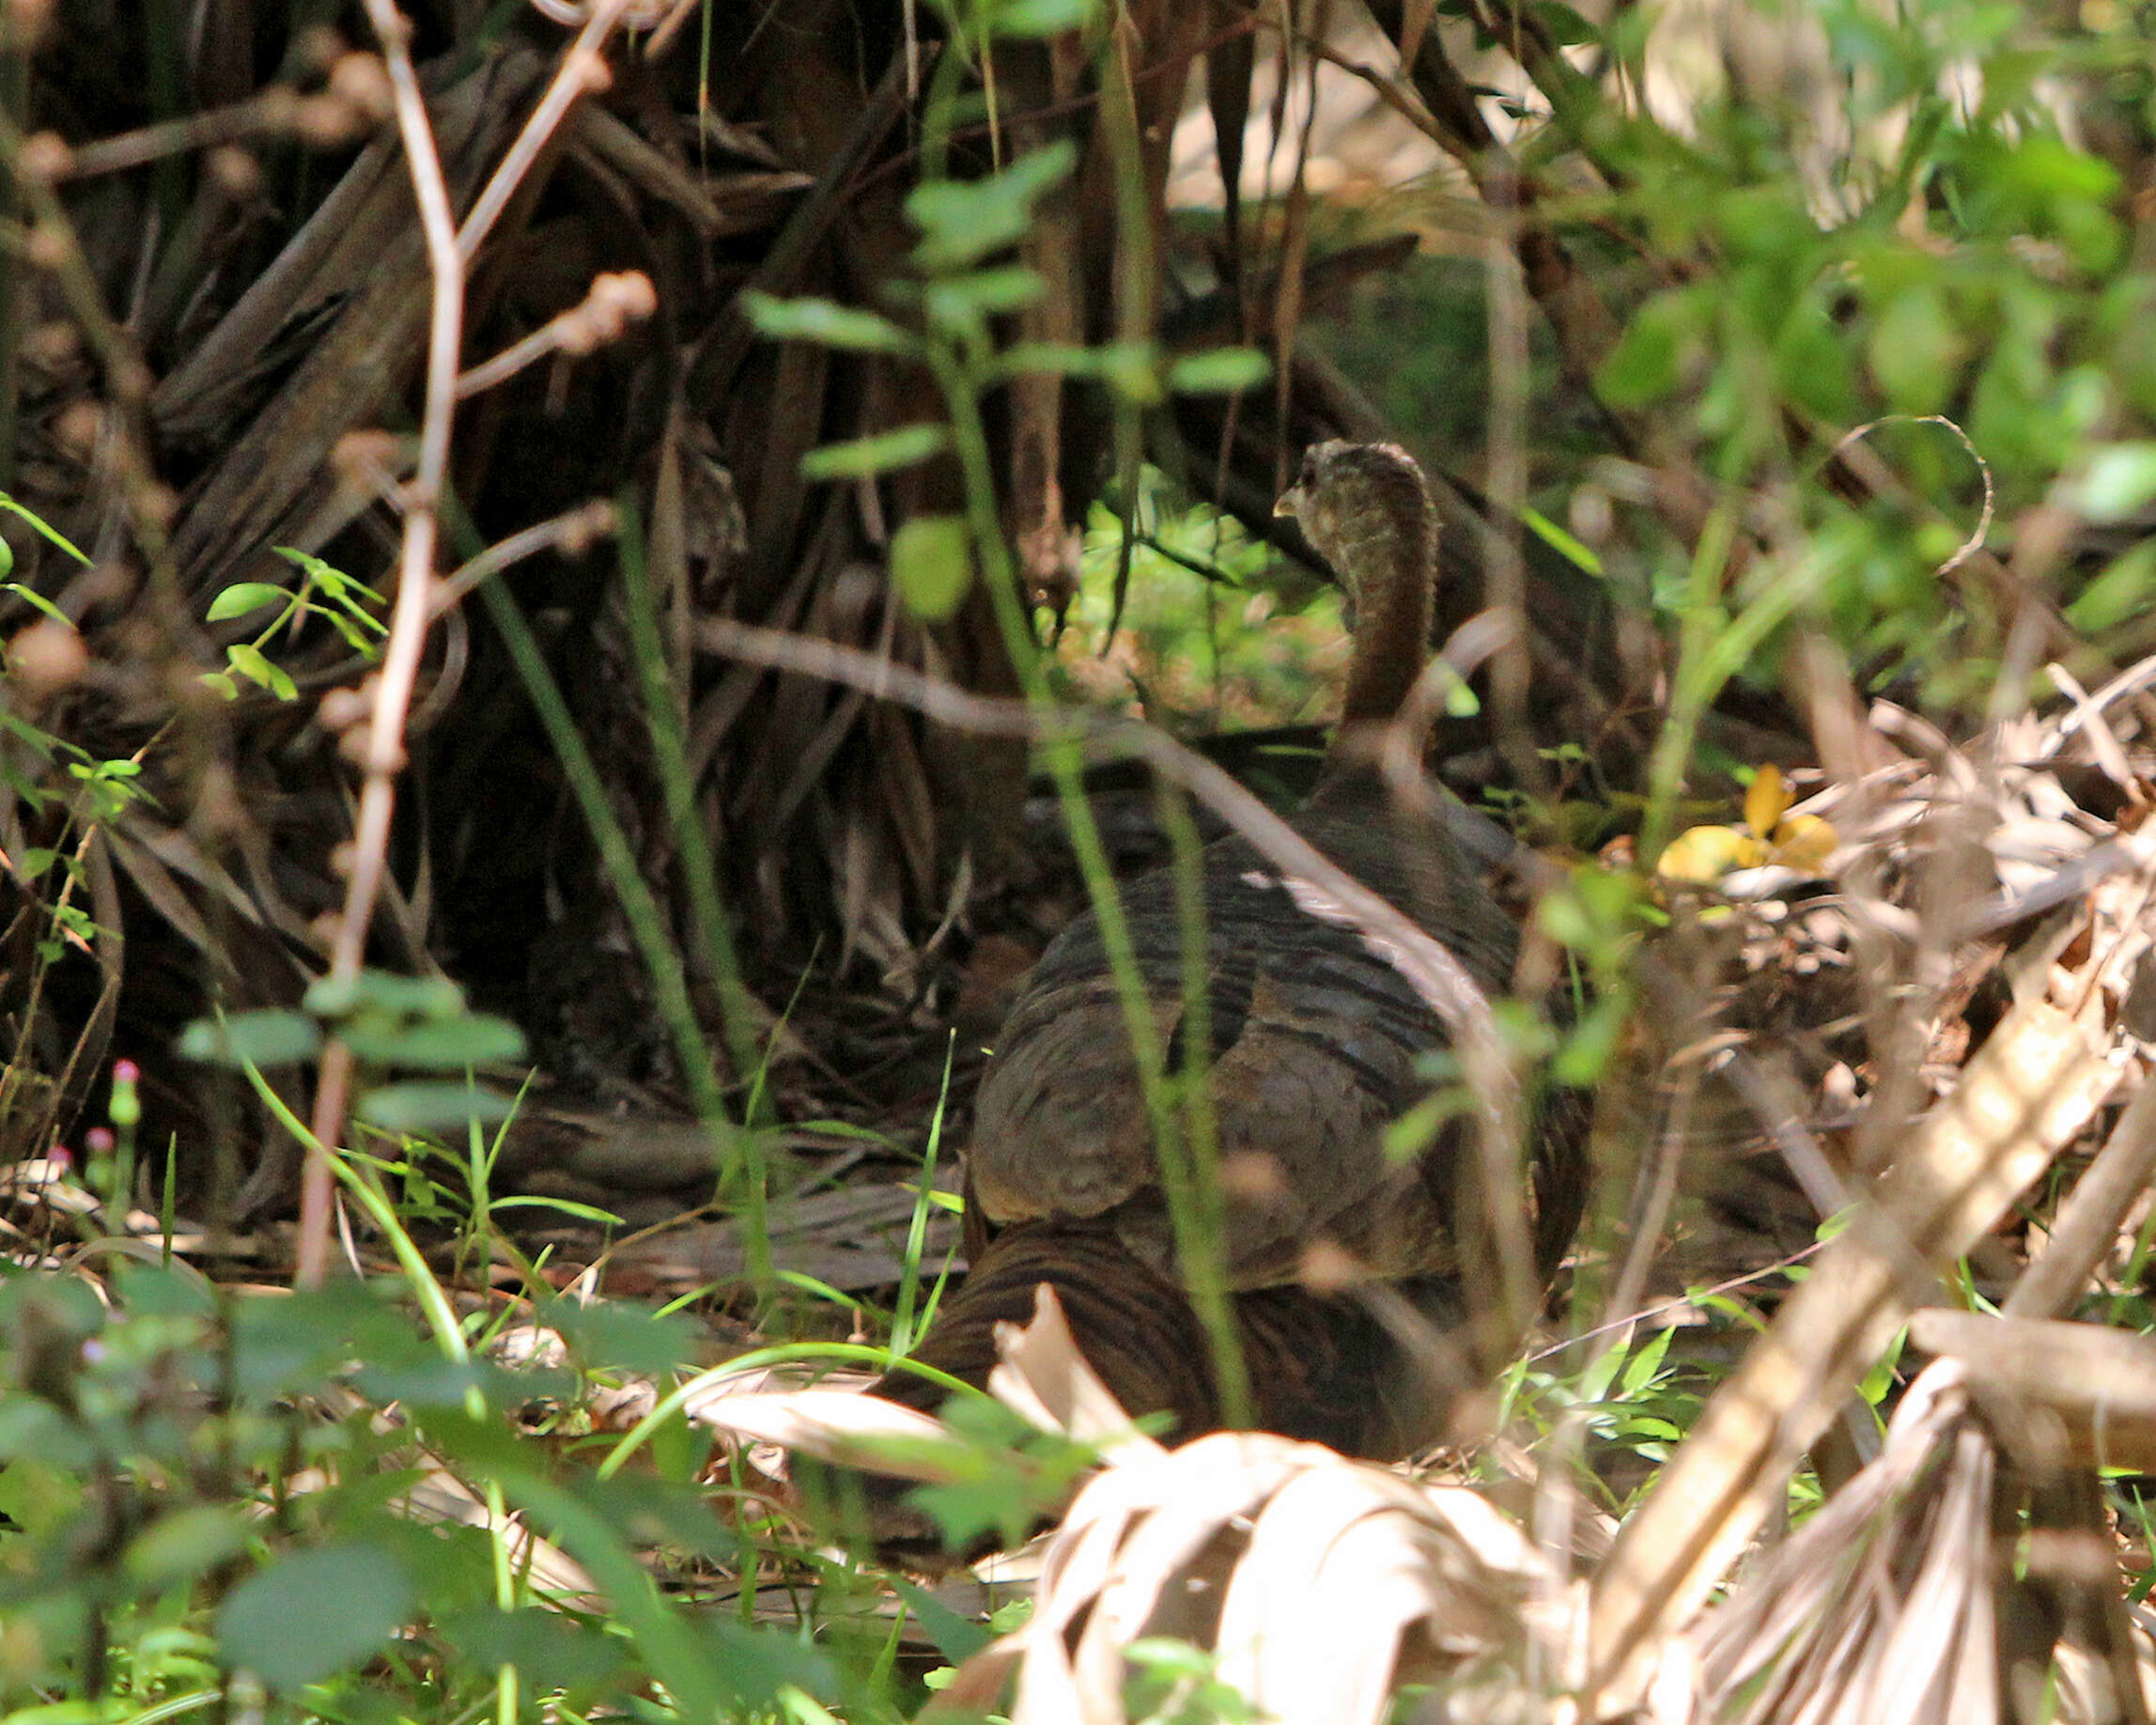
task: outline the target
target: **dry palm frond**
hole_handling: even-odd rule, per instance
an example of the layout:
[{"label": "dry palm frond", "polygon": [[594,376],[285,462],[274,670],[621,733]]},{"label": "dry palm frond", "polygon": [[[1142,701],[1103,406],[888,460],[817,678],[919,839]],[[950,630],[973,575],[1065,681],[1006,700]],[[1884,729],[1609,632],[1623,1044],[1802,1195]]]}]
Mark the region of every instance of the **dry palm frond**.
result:
[{"label": "dry palm frond", "polygon": [[983,1680],[1016,1672],[1015,1725],[1075,1719],[1121,1720],[1133,1645],[1170,1635],[1211,1649],[1214,1673],[1261,1715],[1284,1723],[1379,1720],[1401,1684],[1430,1684],[1451,1717],[1533,1716],[1550,1706],[1566,1602],[1530,1542],[1479,1498],[1462,1488],[1433,1488],[1319,1447],[1256,1434],[1219,1433],[1164,1454],[1112,1467],[1083,1491],[1048,1546],[1032,1623],[981,1653],[960,1679],[974,1698]]},{"label": "dry palm frond", "polygon": [[[2156,1645],[2145,1621],[2120,1608],[2112,1542],[2092,1521],[2093,1494],[2037,1484],[2026,1537],[2015,1511],[2031,1477],[2008,1465],[1962,1361],[1939,1360],[1917,1378],[1890,1425],[1883,1453],[1691,1632],[1700,1681],[1692,1718],[1725,1725],[1993,1725],[1993,1721],[2042,1719],[2074,1725],[2146,1722],[2156,1689]],[[2065,1503],[2079,1529],[2046,1526],[2045,1494]]]},{"label": "dry palm frond", "polygon": [[[1429,1685],[1435,1719],[1527,1718],[1554,1714],[1576,1604],[1525,1534],[1470,1490],[1425,1486],[1400,1473],[1265,1434],[1218,1432],[1171,1451],[1137,1434],[1078,1352],[1053,1294],[1044,1288],[1031,1326],[1004,1326],[992,1391],[1031,1420],[1102,1446],[1105,1462],[1047,1542],[1032,1621],[971,1658],[923,1717],[993,1708],[1011,1684],[1014,1725],[1125,1719],[1125,1686],[1157,1637],[1202,1648],[1211,1677],[1282,1725],[1377,1722],[1402,1685]],[[828,1460],[925,1478],[936,1473],[932,1420],[909,1414],[902,1431],[874,1398],[814,1391],[732,1398],[703,1406],[698,1419],[751,1439],[779,1439]]]},{"label": "dry palm frond", "polygon": [[1823,1725],[1895,1725],[1931,1720],[1984,1725],[2000,1717],[1993,1600],[1997,1569],[1991,1521],[1994,1455],[1987,1434],[1973,1422],[1963,1375],[1951,1364],[1938,1364],[1918,1379],[1894,1418],[1883,1452],[1696,1631],[1710,1717],[1744,1725],[1806,1721]]}]

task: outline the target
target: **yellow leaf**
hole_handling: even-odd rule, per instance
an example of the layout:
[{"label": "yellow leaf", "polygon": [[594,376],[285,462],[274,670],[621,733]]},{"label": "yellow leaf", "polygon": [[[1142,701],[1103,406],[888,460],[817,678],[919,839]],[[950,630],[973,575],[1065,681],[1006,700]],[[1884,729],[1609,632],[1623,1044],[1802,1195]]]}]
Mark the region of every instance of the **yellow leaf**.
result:
[{"label": "yellow leaf", "polygon": [[1800,815],[1782,820],[1774,831],[1772,841],[1772,860],[1795,870],[1811,873],[1821,869],[1838,843],[1838,833],[1829,822],[1818,816]]},{"label": "yellow leaf", "polygon": [[1745,822],[1755,835],[1763,840],[1774,832],[1792,800],[1778,768],[1771,762],[1759,767],[1747,790],[1745,804]]},{"label": "yellow leaf", "polygon": [[1703,826],[1687,829],[1666,847],[1656,864],[1656,873],[1664,878],[1712,885],[1734,869],[1758,865],[1765,860],[1765,847],[1758,837],[1729,826]]}]

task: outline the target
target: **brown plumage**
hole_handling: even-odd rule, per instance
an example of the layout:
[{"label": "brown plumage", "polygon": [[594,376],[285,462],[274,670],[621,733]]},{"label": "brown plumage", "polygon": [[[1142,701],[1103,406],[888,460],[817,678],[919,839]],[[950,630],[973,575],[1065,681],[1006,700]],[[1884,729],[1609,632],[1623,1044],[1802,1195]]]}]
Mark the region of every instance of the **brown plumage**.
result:
[{"label": "brown plumage", "polygon": [[[1402,1161],[1386,1153],[1385,1129],[1433,1089],[1422,1058],[1446,1043],[1438,1021],[1404,976],[1352,930],[1306,914],[1273,866],[1239,837],[1212,844],[1202,857],[1213,1095],[1228,1196],[1222,1250],[1260,1426],[1365,1454],[1398,1454],[1440,1430],[1462,1364],[1431,1373],[1430,1335],[1462,1332],[1453,1223],[1468,1208],[1453,1189],[1466,1127],[1448,1125],[1420,1157]],[[1098,925],[1089,914],[1071,925],[1046,951],[1001,1029],[981,1090],[966,1168],[973,1270],[929,1331],[919,1357],[977,1385],[994,1361],[993,1325],[1030,1317],[1038,1282],[1055,1286],[1082,1351],[1131,1413],[1167,1412],[1186,1438],[1221,1423],[1204,1331],[1180,1283],[1144,1102]],[[1488,993],[1510,987],[1518,935],[1456,843],[1445,815],[1395,808],[1374,773],[1356,766],[1355,732],[1394,717],[1428,658],[1436,520],[1419,470],[1398,447],[1328,443],[1313,447],[1281,505],[1341,576],[1355,604],[1355,643],[1339,732],[1319,788],[1293,824],[1324,853],[1448,945]],[[1173,1065],[1182,1053],[1182,944],[1174,878],[1161,870],[1122,890],[1140,971]],[[1577,1132],[1544,1120],[1534,1146],[1538,1271],[1547,1277],[1579,1213]],[[1303,1284],[1313,1249],[1358,1267],[1358,1289],[1327,1295]],[[876,1390],[909,1405],[934,1406],[941,1392],[900,1371]]]}]

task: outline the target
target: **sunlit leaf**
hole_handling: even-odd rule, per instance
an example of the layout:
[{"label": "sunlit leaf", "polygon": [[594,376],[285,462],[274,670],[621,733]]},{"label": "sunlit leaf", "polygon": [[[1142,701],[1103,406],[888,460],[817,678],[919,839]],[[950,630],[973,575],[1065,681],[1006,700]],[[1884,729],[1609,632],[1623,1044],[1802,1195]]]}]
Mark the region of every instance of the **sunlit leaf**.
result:
[{"label": "sunlit leaf", "polygon": [[810,342],[837,349],[906,354],[919,351],[919,339],[877,314],[818,298],[782,299],[752,289],[741,296],[752,323],[759,333],[773,339]]},{"label": "sunlit leaf", "polygon": [[286,589],[271,583],[237,583],[220,591],[212,600],[206,614],[206,620],[212,623],[227,620],[259,610],[273,606],[281,607],[289,603],[293,596]]},{"label": "sunlit leaf", "polygon": [[380,1086],[361,1095],[354,1111],[368,1123],[394,1133],[457,1129],[471,1122],[492,1124],[508,1119],[514,1111],[513,1099],[486,1089],[450,1082],[414,1082]]},{"label": "sunlit leaf", "polygon": [[1726,826],[1698,826],[1684,831],[1665,848],[1656,864],[1656,874],[1665,878],[1698,884],[1714,884],[1734,869],[1758,866],[1767,859],[1764,844],[1754,834]]},{"label": "sunlit leaf", "polygon": [[1253,388],[1264,382],[1271,375],[1271,362],[1264,352],[1252,348],[1223,348],[1177,359],[1169,368],[1167,382],[1171,392],[1188,394],[1233,393]]},{"label": "sunlit leaf", "polygon": [[320,1028],[308,1014],[288,1009],[263,1009],[234,1014],[221,1020],[209,1018],[195,1019],[183,1030],[177,1046],[182,1058],[223,1065],[250,1065],[261,1069],[292,1065],[313,1058],[321,1043]]},{"label": "sunlit leaf", "polygon": [[972,582],[971,537],[964,518],[954,515],[917,516],[903,523],[893,535],[890,550],[890,566],[893,583],[908,609],[925,621],[938,621],[954,614]]},{"label": "sunlit leaf", "polygon": [[280,700],[288,701],[296,698],[297,689],[290,676],[250,644],[237,643],[226,647],[228,668],[270,692]]},{"label": "sunlit leaf", "polygon": [[1745,818],[1753,834],[1764,838],[1772,834],[1792,800],[1778,766],[1769,761],[1758,768],[1748,787],[1745,802]]},{"label": "sunlit leaf", "polygon": [[2095,577],[2064,610],[2068,622],[2084,633],[2095,636],[2149,609],[2156,593],[2156,538],[2145,538]]},{"label": "sunlit leaf", "polygon": [[1944,295],[1926,288],[1900,289],[1885,303],[1873,328],[1869,347],[1869,360],[1873,374],[1894,410],[1907,413],[1934,413],[1947,404],[1965,347]]},{"label": "sunlit leaf", "polygon": [[[0,583],[0,587],[23,599],[50,619],[71,630],[76,630],[73,622],[53,602],[23,584],[11,583]],[[5,541],[0,541],[0,573],[5,573],[13,567],[12,552],[7,548]]]},{"label": "sunlit leaf", "polygon": [[867,476],[912,465],[938,454],[951,445],[948,428],[940,424],[913,424],[864,439],[826,446],[809,453],[800,462],[802,477],[814,481]]},{"label": "sunlit leaf", "polygon": [[[26,522],[42,536],[86,567],[93,561],[70,541],[34,512],[5,492],[0,492],[0,509],[16,515]],[[12,567],[12,553],[8,567]]]},{"label": "sunlit leaf", "polygon": [[2069,489],[2071,505],[2094,521],[2115,521],[2130,516],[2156,498],[2156,442],[2134,442],[2107,444],[2096,450],[2079,482]]},{"label": "sunlit leaf", "polygon": [[1681,381],[1687,346],[1696,336],[1699,322],[1699,307],[1690,290],[1675,289],[1657,295],[1639,307],[1615,348],[1601,365],[1597,378],[1598,393],[1613,407],[1639,407],[1654,402],[1673,391]]},{"label": "sunlit leaf", "polygon": [[1835,828],[1825,819],[1807,814],[1786,818],[1778,824],[1772,836],[1772,862],[1801,872],[1815,872],[1823,868],[1840,842]]},{"label": "sunlit leaf", "polygon": [[1604,575],[1604,567],[1597,554],[1575,536],[1532,507],[1522,507],[1521,518],[1526,525],[1548,545],[1587,574],[1599,578]]},{"label": "sunlit leaf", "polygon": [[987,22],[990,32],[998,37],[1042,38],[1079,29],[1091,22],[1096,10],[1095,0],[1004,0],[989,12]]}]

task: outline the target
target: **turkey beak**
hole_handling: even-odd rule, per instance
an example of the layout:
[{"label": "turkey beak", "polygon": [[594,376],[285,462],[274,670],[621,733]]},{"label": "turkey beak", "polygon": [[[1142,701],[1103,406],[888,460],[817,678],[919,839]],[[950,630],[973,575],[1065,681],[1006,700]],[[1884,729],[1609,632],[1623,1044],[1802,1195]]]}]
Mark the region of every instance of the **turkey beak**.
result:
[{"label": "turkey beak", "polygon": [[1302,501],[1299,485],[1289,489],[1277,499],[1273,511],[1275,517],[1295,518]]}]

